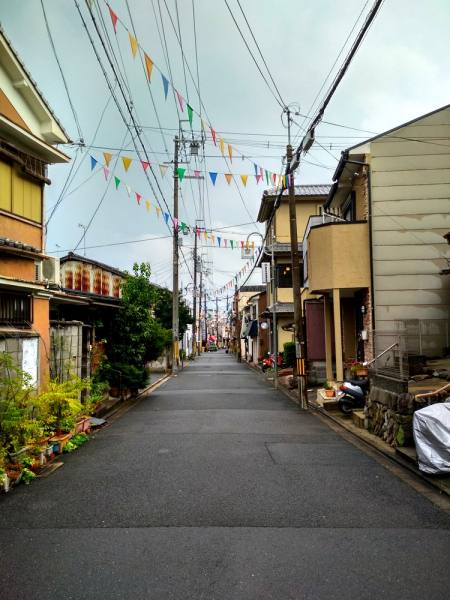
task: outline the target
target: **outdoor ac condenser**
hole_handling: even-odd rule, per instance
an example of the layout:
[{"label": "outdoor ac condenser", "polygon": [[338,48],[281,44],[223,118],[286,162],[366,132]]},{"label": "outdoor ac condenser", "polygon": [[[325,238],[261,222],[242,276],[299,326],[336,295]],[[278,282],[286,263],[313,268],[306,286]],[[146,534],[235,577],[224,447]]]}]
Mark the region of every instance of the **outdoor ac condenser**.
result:
[{"label": "outdoor ac condenser", "polygon": [[42,281],[48,281],[49,284],[60,284],[60,262],[59,258],[55,257],[47,257],[42,260],[42,267],[41,271]]}]

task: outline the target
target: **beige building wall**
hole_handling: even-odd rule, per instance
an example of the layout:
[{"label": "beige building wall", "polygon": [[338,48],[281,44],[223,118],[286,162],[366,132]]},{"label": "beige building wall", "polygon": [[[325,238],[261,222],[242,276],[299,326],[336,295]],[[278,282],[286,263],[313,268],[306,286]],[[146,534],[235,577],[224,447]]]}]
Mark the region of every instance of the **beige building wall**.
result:
[{"label": "beige building wall", "polygon": [[448,265],[444,257],[450,258],[450,249],[442,236],[450,230],[450,109],[445,109],[375,140],[370,143],[372,174],[373,250],[374,287],[376,313],[376,329],[393,329],[395,320],[414,319],[450,319],[450,277],[440,276],[439,271]]}]

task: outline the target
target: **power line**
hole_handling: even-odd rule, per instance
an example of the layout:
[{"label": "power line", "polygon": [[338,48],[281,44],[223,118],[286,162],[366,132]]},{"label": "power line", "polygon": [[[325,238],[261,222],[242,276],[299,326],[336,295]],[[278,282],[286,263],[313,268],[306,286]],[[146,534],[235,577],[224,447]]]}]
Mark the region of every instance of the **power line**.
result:
[{"label": "power line", "polygon": [[237,2],[250,32],[257,48],[269,75],[270,78],[276,90],[281,101],[284,106],[286,105],[281,95],[269,69],[262,53],[253,33],[253,32],[244,12],[241,5],[240,0],[237,0]]},{"label": "power line", "polygon": [[79,139],[83,142],[83,136],[79,120],[69,92],[68,86],[60,63],[53,40],[48,21],[45,9],[43,0],[41,0],[41,4],[45,23],[47,32],[51,47],[59,69],[63,82],[67,95],[77,129],[78,131]]},{"label": "power line", "polygon": [[[282,99],[279,100],[269,84],[266,78],[256,60],[237,22],[232,12],[227,0],[224,1],[237,28],[257,68],[264,80],[268,88],[278,104],[279,104],[283,110],[285,106],[285,104]],[[279,94],[278,90],[277,91]]]}]

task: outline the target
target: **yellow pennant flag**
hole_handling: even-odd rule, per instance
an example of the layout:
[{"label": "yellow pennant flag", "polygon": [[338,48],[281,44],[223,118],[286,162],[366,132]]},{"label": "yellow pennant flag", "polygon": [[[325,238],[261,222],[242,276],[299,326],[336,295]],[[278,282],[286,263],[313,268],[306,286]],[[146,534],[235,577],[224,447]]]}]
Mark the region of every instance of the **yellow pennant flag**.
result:
[{"label": "yellow pennant flag", "polygon": [[153,66],[153,61],[144,53],[146,69],[147,73],[148,80],[149,84],[151,81],[151,77]]},{"label": "yellow pennant flag", "polygon": [[220,145],[222,154],[224,155],[224,142],[223,138],[219,136]]},{"label": "yellow pennant flag", "polygon": [[246,187],[248,176],[249,175],[242,175],[240,176],[242,181],[244,185],[244,187]]},{"label": "yellow pennant flag", "polygon": [[231,145],[228,144],[228,151],[230,159],[231,163],[232,161],[232,149]]},{"label": "yellow pennant flag", "polygon": [[252,249],[256,248],[255,247],[255,243],[256,242],[252,241]]},{"label": "yellow pennant flag", "polygon": [[129,33],[129,37],[132,50],[133,58],[137,55],[136,54],[138,46],[137,42],[133,35],[132,36],[131,32],[127,32]]},{"label": "yellow pennant flag", "polygon": [[278,185],[281,187],[282,185],[283,179],[282,175],[277,176],[279,177]]},{"label": "yellow pennant flag", "polygon": [[231,181],[231,180],[233,176],[232,174],[225,174],[225,176],[229,185],[230,185]]},{"label": "yellow pennant flag", "polygon": [[159,207],[155,207],[157,214],[157,216],[159,219],[160,209]]},{"label": "yellow pennant flag", "polygon": [[246,249],[248,252],[249,248],[249,243],[247,240],[246,245]]},{"label": "yellow pennant flag", "polygon": [[132,159],[127,157],[122,157],[122,160],[124,165],[125,171],[128,171],[128,169],[132,161]]},{"label": "yellow pennant flag", "polygon": [[108,167],[113,156],[113,154],[107,152],[103,152],[104,157],[106,162],[106,164]]},{"label": "yellow pennant flag", "polygon": [[204,232],[204,237],[206,242],[208,238],[208,236],[207,232]]},{"label": "yellow pennant flag", "polygon": [[148,200],[146,200],[146,204],[147,210],[148,211],[150,210],[151,204]]}]

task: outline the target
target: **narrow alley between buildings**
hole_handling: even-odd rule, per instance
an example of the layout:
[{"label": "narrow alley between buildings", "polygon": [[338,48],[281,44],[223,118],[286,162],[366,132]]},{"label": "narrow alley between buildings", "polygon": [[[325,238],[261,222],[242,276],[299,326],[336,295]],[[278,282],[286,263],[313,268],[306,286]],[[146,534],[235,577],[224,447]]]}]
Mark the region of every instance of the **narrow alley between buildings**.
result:
[{"label": "narrow alley between buildings", "polygon": [[450,516],[310,413],[304,412],[265,378],[222,351],[203,355],[97,434],[76,453],[64,457],[64,465],[49,476],[0,498],[2,530],[0,534],[1,597],[5,599],[126,598],[243,598],[352,598],[441,599],[449,597]]}]

